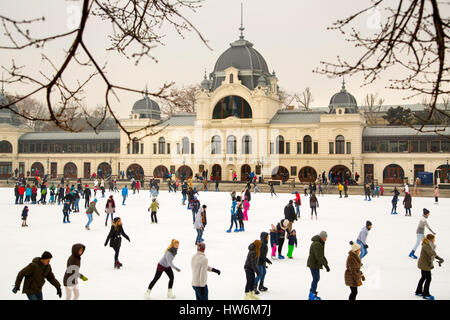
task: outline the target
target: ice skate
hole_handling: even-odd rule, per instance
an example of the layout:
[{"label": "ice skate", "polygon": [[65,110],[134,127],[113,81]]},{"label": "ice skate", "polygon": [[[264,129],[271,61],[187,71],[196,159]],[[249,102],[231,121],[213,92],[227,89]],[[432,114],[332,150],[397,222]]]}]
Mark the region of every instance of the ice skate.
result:
[{"label": "ice skate", "polygon": [[249,294],[250,298],[253,300],[260,300],[260,298],[256,295],[254,291],[251,291]]},{"label": "ice skate", "polygon": [[265,292],[268,291],[268,288],[263,286],[264,285],[260,285],[259,287],[259,291],[261,292]]},{"label": "ice skate", "polygon": [[150,296],[151,290],[149,289],[148,288],[144,295],[144,297],[146,300],[150,300]]},{"label": "ice skate", "polygon": [[423,295],[422,298],[426,300],[435,300],[434,296],[430,295],[427,296]]},{"label": "ice skate", "polygon": [[173,296],[172,289],[168,289],[167,298],[171,299],[175,299],[176,297],[174,294]]},{"label": "ice skate", "polygon": [[284,259],[285,259],[285,257],[281,255],[278,255],[278,259],[281,259],[279,260]]},{"label": "ice skate", "polygon": [[231,229],[229,229],[225,232],[230,233],[231,233]]},{"label": "ice skate", "polygon": [[245,293],[244,301],[245,300],[252,300],[251,296],[250,298],[250,293]]}]

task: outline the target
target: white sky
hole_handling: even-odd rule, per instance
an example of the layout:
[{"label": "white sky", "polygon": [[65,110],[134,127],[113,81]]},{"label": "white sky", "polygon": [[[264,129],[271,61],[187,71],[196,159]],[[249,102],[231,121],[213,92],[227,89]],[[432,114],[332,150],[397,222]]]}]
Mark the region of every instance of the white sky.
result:
[{"label": "white sky", "polygon": [[[259,0],[206,0],[195,13],[186,11],[185,14],[208,41],[213,51],[209,50],[193,32],[185,34],[185,39],[180,38],[172,29],[163,26],[162,32],[166,34],[165,45],[154,50],[152,54],[158,58],[158,64],[149,58],[144,58],[137,67],[131,62],[106,49],[108,45],[107,35],[109,26],[93,19],[88,22],[85,39],[100,63],[108,62],[108,74],[113,83],[138,89],[143,89],[147,83],[150,90],[155,90],[165,82],[175,81],[178,86],[200,83],[203,78],[205,67],[209,75],[217,59],[239,35],[240,13],[240,2],[244,3],[244,35],[265,58],[270,71],[275,70],[281,87],[287,90],[300,92],[307,86],[311,87],[314,99],[312,106],[327,106],[332,95],[341,89],[341,79],[332,79],[311,72],[323,61],[335,62],[338,55],[352,61],[358,58],[360,52],[347,42],[339,32],[325,29],[338,19],[346,17],[370,4],[369,0],[332,0],[310,1],[286,0],[281,1]],[[46,22],[31,29],[32,34],[47,35],[54,32],[66,32],[73,19],[72,6],[81,6],[81,1],[42,0],[38,1],[16,0],[0,2],[0,14],[19,19],[46,16]],[[386,89],[388,79],[392,78],[397,71],[392,70],[374,84],[361,88],[362,77],[346,78],[346,89],[356,97],[358,104],[362,105],[365,94],[375,92],[385,99],[385,104],[420,103],[420,98],[406,101],[402,100],[408,94]],[[0,50],[1,66],[10,66],[12,58],[19,65],[26,65],[25,71],[36,76],[39,71],[50,72],[48,65],[41,60],[41,52],[33,48],[22,52],[14,50]],[[104,86],[99,79],[86,88],[86,104],[93,107],[104,102]],[[134,102],[142,97],[138,94],[120,93],[120,102],[115,103],[113,108],[121,117],[127,117]],[[68,48],[72,40],[53,42],[45,47],[44,52],[58,64],[64,56],[63,48]],[[357,25],[362,32],[374,32],[371,27],[376,16],[372,12],[359,20]],[[31,90],[30,86],[9,85],[4,89],[13,93],[24,94]],[[68,83],[72,81],[85,79],[86,74],[74,69],[65,79]],[[1,25],[0,43],[5,44],[4,31]],[[446,7],[447,12],[442,16],[448,16],[449,11]],[[42,95],[34,97],[42,100]],[[385,18],[381,12],[381,20]]]}]

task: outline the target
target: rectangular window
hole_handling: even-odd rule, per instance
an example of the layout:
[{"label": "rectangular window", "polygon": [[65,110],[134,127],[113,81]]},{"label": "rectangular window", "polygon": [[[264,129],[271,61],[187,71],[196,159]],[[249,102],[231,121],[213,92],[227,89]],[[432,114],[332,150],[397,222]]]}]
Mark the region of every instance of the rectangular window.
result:
[{"label": "rectangular window", "polygon": [[128,142],[127,147],[127,154],[130,154],[130,145]]},{"label": "rectangular window", "polygon": [[398,141],[389,141],[389,152],[398,152]]},{"label": "rectangular window", "polygon": [[399,141],[399,152],[407,152],[408,150],[408,141]]},{"label": "rectangular window", "polygon": [[155,143],[153,143],[153,153],[156,154],[157,154],[157,144]]},{"label": "rectangular window", "polygon": [[297,174],[297,167],[295,166],[291,166],[290,170],[291,168],[291,176],[296,176]]},{"label": "rectangular window", "polygon": [[167,143],[167,154],[170,154],[170,143]]},{"label": "rectangular window", "polygon": [[54,153],[55,151],[55,145],[54,144],[50,144],[49,147],[49,153]]},{"label": "rectangular window", "polygon": [[41,148],[41,144],[39,143],[37,144],[36,145],[36,153],[40,153],[42,151]]},{"label": "rectangular window", "polygon": [[81,145],[79,144],[75,144],[75,148],[74,149],[75,153],[80,153],[81,151]]},{"label": "rectangular window", "polygon": [[346,152],[347,154],[351,154],[351,142],[346,142]]},{"label": "rectangular window", "polygon": [[334,142],[329,142],[329,154],[333,154],[334,152]]},{"label": "rectangular window", "polygon": [[55,145],[55,152],[58,153],[62,152],[62,145],[58,143],[56,144]]},{"label": "rectangular window", "polygon": [[270,142],[270,154],[274,154],[274,143],[272,142]]},{"label": "rectangular window", "polygon": [[382,140],[381,142],[380,140],[379,147],[379,152],[383,153],[387,153],[388,151],[388,141],[386,140]]},{"label": "rectangular window", "polygon": [[420,151],[418,152],[428,152],[427,141],[420,141]]},{"label": "rectangular window", "polygon": [[419,152],[419,141],[410,141],[410,152],[415,153]]},{"label": "rectangular window", "polygon": [[302,147],[302,143],[301,142],[297,142],[297,154],[301,154]]},{"label": "rectangular window", "polygon": [[255,168],[255,173],[256,175],[260,175],[261,173],[261,165],[256,165]]},{"label": "rectangular window", "polygon": [[145,144],[141,143],[141,151],[140,149],[142,155],[144,152],[144,145]]},{"label": "rectangular window", "polygon": [[286,154],[290,154],[290,142],[286,142]]},{"label": "rectangular window", "polygon": [[440,152],[440,141],[431,141],[431,152]]},{"label": "rectangular window", "polygon": [[422,164],[414,164],[414,180],[418,177],[418,173],[424,171],[424,165]]},{"label": "rectangular window", "polygon": [[314,154],[318,154],[318,142],[314,142],[314,146],[313,144],[314,150]]},{"label": "rectangular window", "polygon": [[43,153],[47,153],[48,151],[48,147],[49,145],[45,143],[45,144],[42,145],[42,151]]},{"label": "rectangular window", "polygon": [[176,144],[177,148],[177,154],[180,154],[181,150],[180,149],[180,143],[178,143]]},{"label": "rectangular window", "polygon": [[191,154],[192,154],[196,153],[194,151],[194,143],[191,143]]},{"label": "rectangular window", "polygon": [[448,140],[443,140],[445,141],[441,141],[441,146],[442,152],[450,152],[450,141]]},{"label": "rectangular window", "polygon": [[36,144],[30,144],[30,153],[35,153],[36,148],[35,145]]}]

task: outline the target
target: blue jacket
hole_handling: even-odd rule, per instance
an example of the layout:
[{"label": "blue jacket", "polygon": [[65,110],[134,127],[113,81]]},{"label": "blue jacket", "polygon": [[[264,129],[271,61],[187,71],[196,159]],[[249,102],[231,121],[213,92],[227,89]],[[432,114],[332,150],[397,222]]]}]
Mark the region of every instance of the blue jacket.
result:
[{"label": "blue jacket", "polygon": [[31,196],[32,195],[32,191],[30,187],[28,187],[27,189],[26,187],[25,194],[27,196]]},{"label": "blue jacket", "polygon": [[233,202],[232,200],[231,215],[235,215],[236,213],[236,207],[237,203],[235,199]]},{"label": "blue jacket", "polygon": [[128,191],[127,187],[124,187],[122,190],[122,196],[128,196]]}]

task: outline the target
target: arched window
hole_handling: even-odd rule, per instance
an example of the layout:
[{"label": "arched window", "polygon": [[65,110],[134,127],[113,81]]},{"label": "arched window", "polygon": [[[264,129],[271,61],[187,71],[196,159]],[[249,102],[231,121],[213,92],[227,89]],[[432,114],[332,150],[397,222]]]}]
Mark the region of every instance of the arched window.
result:
[{"label": "arched window", "polygon": [[212,137],[211,144],[211,154],[220,154],[221,152],[221,138],[217,135],[216,135]]},{"label": "arched window", "polygon": [[312,139],[309,135],[305,135],[303,139],[303,153],[306,154],[311,154],[312,152]]},{"label": "arched window", "polygon": [[11,143],[5,140],[4,140],[0,142],[0,153],[12,153],[12,147]]},{"label": "arched window", "polygon": [[234,81],[234,74],[230,74],[230,83],[233,83]]},{"label": "arched window", "polygon": [[134,138],[132,144],[132,154],[138,154],[139,152],[139,140],[136,138]]},{"label": "arched window", "polygon": [[345,152],[344,147],[345,149],[345,140],[343,136],[342,135],[338,135],[335,140],[335,144],[336,152],[334,153],[339,154],[344,154]]},{"label": "arched window", "polygon": [[284,154],[284,137],[280,135],[276,137],[276,154]]},{"label": "arched window", "polygon": [[183,137],[182,140],[182,154],[189,154],[189,138],[187,137]]},{"label": "arched window", "polygon": [[212,119],[224,119],[228,117],[232,116],[240,118],[252,118],[252,111],[249,104],[246,100],[239,96],[227,96],[218,101],[214,109]]},{"label": "arched window", "polygon": [[236,154],[236,137],[233,135],[229,136],[228,135],[227,142],[227,148],[226,153],[229,154]]},{"label": "arched window", "polygon": [[165,152],[165,139],[162,137],[160,137],[158,141],[158,153],[160,154],[164,154]]},{"label": "arched window", "polygon": [[242,153],[245,154],[251,154],[252,152],[252,141],[250,136],[249,135],[245,135],[242,139]]}]

